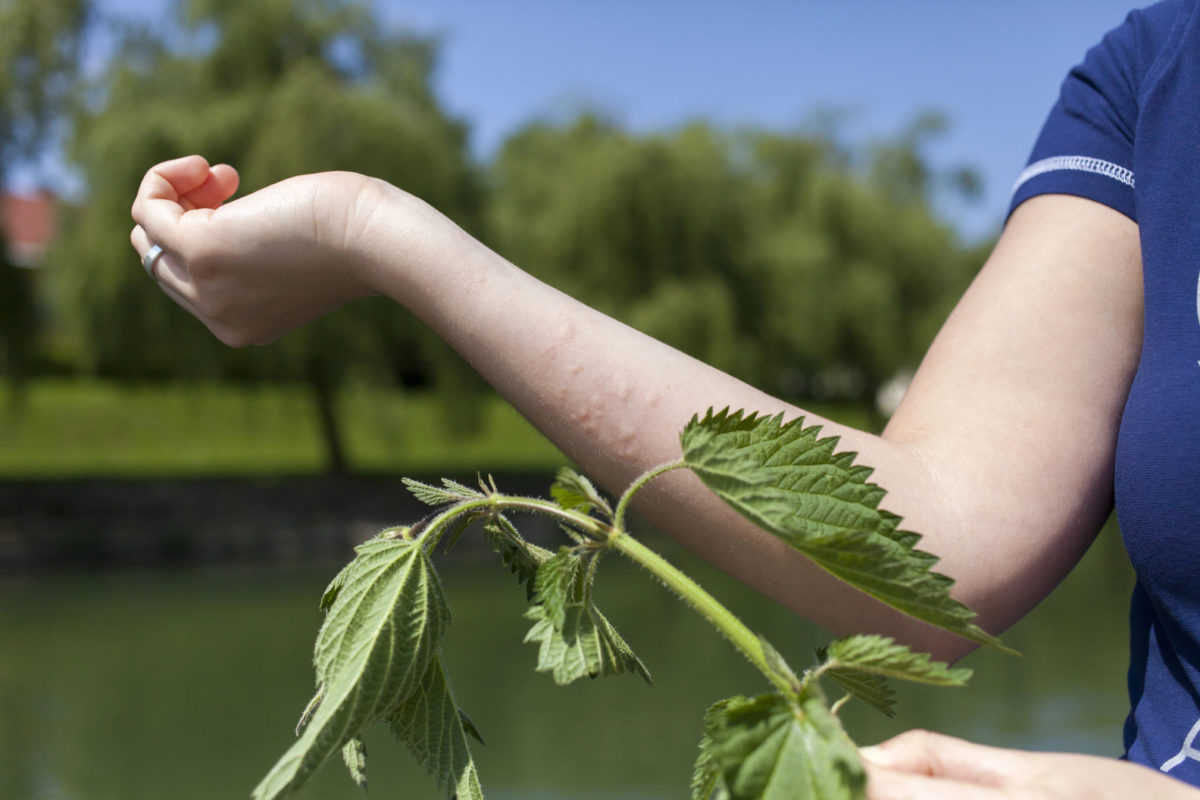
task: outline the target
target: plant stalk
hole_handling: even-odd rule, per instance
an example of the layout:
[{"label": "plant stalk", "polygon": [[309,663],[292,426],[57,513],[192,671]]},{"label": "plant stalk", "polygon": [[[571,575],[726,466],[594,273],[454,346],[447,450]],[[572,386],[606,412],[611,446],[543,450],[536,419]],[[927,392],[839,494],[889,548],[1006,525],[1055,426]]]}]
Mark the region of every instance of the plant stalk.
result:
[{"label": "plant stalk", "polygon": [[796,688],[769,666],[760,638],[723,605],[694,581],[658,554],[624,531],[615,530],[609,538],[609,545],[647,570],[710,623],[786,696],[794,695]]},{"label": "plant stalk", "polygon": [[613,519],[614,529],[625,531],[624,519],[626,511],[634,495],[649,482],[655,478],[667,472],[688,467],[687,463],[682,459],[670,462],[651,469],[641,475],[628,487],[619,500]]},{"label": "plant stalk", "polygon": [[[433,519],[418,536],[427,549],[432,549],[446,527],[456,518],[464,514],[484,512],[522,511],[554,517],[573,526],[643,567],[711,624],[786,696],[795,695],[796,687],[770,666],[759,637],[721,603],[698,584],[657,553],[630,535],[616,524],[610,525],[589,515],[563,508],[549,501],[534,498],[495,494],[455,503]],[[675,462],[649,471],[624,494],[614,519],[618,521],[634,491],[659,474],[683,466],[682,462]]]}]

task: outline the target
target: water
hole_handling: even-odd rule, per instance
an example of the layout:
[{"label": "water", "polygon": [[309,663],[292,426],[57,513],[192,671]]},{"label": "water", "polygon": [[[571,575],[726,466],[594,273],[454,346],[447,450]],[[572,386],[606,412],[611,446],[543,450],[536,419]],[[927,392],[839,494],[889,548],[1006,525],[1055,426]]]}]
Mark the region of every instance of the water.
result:
[{"label": "water", "polygon": [[[338,563],[287,567],[136,570],[11,578],[0,581],[0,797],[4,800],[179,800],[245,797],[292,739],[291,731],[312,690],[310,652],[319,618],[317,599]],[[637,571],[610,558],[597,582],[599,603],[656,677],[653,689],[629,675],[558,688],[547,675],[533,673],[534,647],[524,644],[523,593],[506,570],[469,548],[439,562],[454,615],[445,653],[458,696],[489,744],[474,747],[486,794],[494,800],[654,800],[685,797],[703,710],[719,698],[766,688],[753,670],[691,612]],[[978,652],[964,663],[977,669],[970,688],[959,690],[900,687],[899,715],[894,721],[853,703],[842,712],[853,738],[871,743],[909,727],[927,727],[993,744],[1116,755],[1125,711],[1126,605],[1131,579],[1118,538],[1108,531],[1058,592],[1004,638],[1026,654],[1022,659]],[[658,539],[651,539],[801,668],[827,636]],[[440,795],[382,724],[367,732],[369,796],[417,800]],[[301,796],[333,800],[362,797],[339,763],[329,763]]]}]

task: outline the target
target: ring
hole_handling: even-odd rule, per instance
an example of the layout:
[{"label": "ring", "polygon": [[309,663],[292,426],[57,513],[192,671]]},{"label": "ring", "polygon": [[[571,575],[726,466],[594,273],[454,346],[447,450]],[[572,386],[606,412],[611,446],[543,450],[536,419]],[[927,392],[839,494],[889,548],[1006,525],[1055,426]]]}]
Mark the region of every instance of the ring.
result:
[{"label": "ring", "polygon": [[157,261],[162,255],[164,251],[161,246],[155,244],[147,251],[142,260],[143,266],[148,276],[155,280],[158,280],[153,270]]}]

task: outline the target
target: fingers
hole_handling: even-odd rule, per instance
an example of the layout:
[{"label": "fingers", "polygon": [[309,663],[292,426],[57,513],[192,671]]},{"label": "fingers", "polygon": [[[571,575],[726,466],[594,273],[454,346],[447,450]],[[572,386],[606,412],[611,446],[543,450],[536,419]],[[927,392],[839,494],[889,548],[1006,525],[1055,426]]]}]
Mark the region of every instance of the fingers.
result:
[{"label": "fingers", "polygon": [[227,165],[210,166],[202,156],[192,155],[161,163],[151,168],[143,178],[132,208],[133,219],[145,231],[152,241],[169,249],[181,234],[180,223],[185,213],[199,209],[215,209],[236,191],[238,184],[237,171]]},{"label": "fingers", "polygon": [[[177,303],[192,313],[196,313],[193,298],[193,288],[186,271],[177,259],[166,248],[155,264],[152,278],[158,283],[161,289]],[[143,258],[154,243],[139,224],[131,232],[131,242],[139,258]]]},{"label": "fingers", "polygon": [[232,166],[221,164],[212,167],[202,156],[192,155],[161,163],[150,169],[144,177],[133,205],[132,214],[136,224],[131,234],[131,243],[141,258],[156,243],[164,249],[164,254],[156,263],[152,276],[175,301],[191,309],[192,288],[187,272],[179,255],[184,233],[181,223],[185,214],[200,209],[215,209],[236,192],[240,177]]},{"label": "fingers", "polygon": [[974,785],[960,781],[906,773],[876,766],[866,761],[867,778],[866,800],[1002,800],[1006,797],[1002,790],[991,787]]},{"label": "fingers", "polygon": [[206,208],[215,209],[236,192],[239,180],[238,174],[231,166],[222,164],[210,167],[206,180],[193,190],[182,194],[180,200],[185,210],[192,210],[198,208]]},{"label": "fingers", "polygon": [[950,779],[979,785],[998,786],[1009,780],[1028,754],[975,744],[957,738],[915,729],[895,737],[874,747],[862,748],[861,753],[865,761],[877,767],[883,767],[896,772]]}]

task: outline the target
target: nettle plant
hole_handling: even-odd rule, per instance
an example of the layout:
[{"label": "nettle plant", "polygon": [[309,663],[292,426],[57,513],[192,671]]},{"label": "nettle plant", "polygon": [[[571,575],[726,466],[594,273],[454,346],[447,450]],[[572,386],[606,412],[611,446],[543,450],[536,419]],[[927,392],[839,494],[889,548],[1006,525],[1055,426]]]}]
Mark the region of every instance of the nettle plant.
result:
[{"label": "nettle plant", "polygon": [[[489,478],[476,489],[446,479],[438,487],[406,479],[407,488],[435,511],[413,526],[388,529],[356,548],[357,555],[332,581],[319,602],[326,615],[313,652],[317,691],[300,718],[296,740],[253,791],[256,800],[291,797],[324,761],[340,751],[353,779],[365,787],[364,728],[384,720],[451,799],[481,800],[483,795],[467,739],[480,736],[455,699],[440,648],[451,616],[431,555],[440,542],[452,546],[468,527],[480,522],[484,536],[526,589],[531,627],[524,640],[537,645],[537,670],[551,673],[556,684],[631,671],[649,682],[650,672],[593,602],[592,591],[601,557],[612,550],[632,559],[706,619],[761,672],[772,691],[752,697],[733,696],[708,708],[691,783],[692,800],[823,799],[862,798],[866,779],[856,749],[836,716],[843,702],[852,696],[891,716],[893,697],[887,678],[950,686],[963,686],[971,670],[952,668],[878,635],[853,635],[818,650],[816,665],[798,674],[769,642],[752,631],[692,580],[628,533],[625,514],[635,493],[653,479],[674,469],[689,469],[733,508],[837,577],[895,608],[980,644],[1011,652],[972,622],[975,613],[948,596],[952,579],[930,570],[937,558],[915,548],[919,535],[899,529],[900,517],[878,507],[885,490],[867,481],[872,469],[854,463],[855,453],[835,452],[837,437],[819,437],[819,426],[727,410],[693,418],[681,433],[682,459],[645,472],[626,490],[614,508],[583,475],[561,469],[548,500],[502,494]],[[571,543],[554,552],[524,540],[509,518],[517,512],[552,516]],[[830,706],[821,683],[824,677],[847,693]]]}]

